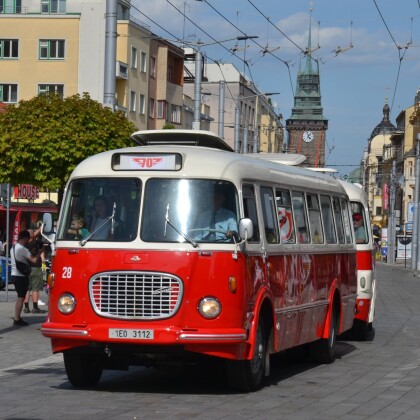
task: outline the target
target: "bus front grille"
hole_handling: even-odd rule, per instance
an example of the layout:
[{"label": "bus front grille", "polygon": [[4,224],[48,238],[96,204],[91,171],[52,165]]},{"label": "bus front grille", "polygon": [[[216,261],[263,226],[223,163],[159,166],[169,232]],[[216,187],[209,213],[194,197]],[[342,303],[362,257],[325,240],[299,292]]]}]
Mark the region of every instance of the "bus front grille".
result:
[{"label": "bus front grille", "polygon": [[90,279],[89,285],[90,301],[96,313],[101,316],[105,317],[123,319],[150,320],[164,319],[173,316],[177,311],[181,301],[183,292],[183,285],[181,280],[177,277],[165,273],[151,272],[139,272],[108,272],[100,273]]}]

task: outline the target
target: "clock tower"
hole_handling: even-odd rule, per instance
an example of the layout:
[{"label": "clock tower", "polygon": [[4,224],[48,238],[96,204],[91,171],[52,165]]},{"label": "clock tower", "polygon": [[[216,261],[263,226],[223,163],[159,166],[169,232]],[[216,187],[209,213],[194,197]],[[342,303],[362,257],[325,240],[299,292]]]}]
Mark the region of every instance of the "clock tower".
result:
[{"label": "clock tower", "polygon": [[319,65],[318,61],[312,57],[311,42],[311,24],[310,22],[308,45],[306,52],[306,59],[304,69],[299,68],[297,78],[296,91],[294,99],[294,105],[291,117],[286,120],[286,127],[288,134],[288,141],[285,147],[285,152],[296,153],[305,155],[307,159],[304,163],[304,166],[313,167],[325,167],[325,155],[326,131],[328,127],[328,121],[323,115],[323,109],[321,103]]}]

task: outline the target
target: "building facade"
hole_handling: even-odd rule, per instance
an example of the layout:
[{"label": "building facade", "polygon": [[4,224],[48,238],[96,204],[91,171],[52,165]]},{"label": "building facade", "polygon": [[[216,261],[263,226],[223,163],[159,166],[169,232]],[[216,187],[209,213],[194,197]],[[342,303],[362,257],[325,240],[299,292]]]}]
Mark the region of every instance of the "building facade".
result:
[{"label": "building facade", "polygon": [[[87,92],[92,99],[104,103],[106,7],[106,0],[62,0],[58,1],[44,0],[2,0],[0,6],[0,102],[15,103],[48,92],[54,92],[64,97]],[[182,121],[183,50],[153,35],[148,26],[130,16],[130,0],[117,0],[116,60],[115,65],[115,108],[126,113],[128,119],[134,123],[138,129],[160,128],[169,123],[181,129]]]},{"label": "building facade", "polygon": [[[201,101],[210,108],[210,131],[217,133],[234,149],[239,153],[281,152],[283,141],[283,130],[280,119],[274,109],[268,96],[261,92],[231,64],[204,63],[201,85]],[[187,78],[185,76],[184,91],[187,96],[194,97],[195,83],[195,64],[193,60],[185,63]],[[201,114],[201,121],[206,117]],[[221,94],[225,100],[220,101]]]}]

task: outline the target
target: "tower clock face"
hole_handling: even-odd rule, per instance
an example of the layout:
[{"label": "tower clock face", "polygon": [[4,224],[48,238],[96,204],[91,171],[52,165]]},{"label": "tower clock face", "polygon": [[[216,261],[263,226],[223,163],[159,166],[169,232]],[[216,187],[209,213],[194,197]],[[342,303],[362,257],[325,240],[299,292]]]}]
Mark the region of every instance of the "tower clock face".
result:
[{"label": "tower clock face", "polygon": [[312,141],[314,138],[314,136],[312,132],[310,131],[305,131],[303,134],[303,140],[308,143]]}]

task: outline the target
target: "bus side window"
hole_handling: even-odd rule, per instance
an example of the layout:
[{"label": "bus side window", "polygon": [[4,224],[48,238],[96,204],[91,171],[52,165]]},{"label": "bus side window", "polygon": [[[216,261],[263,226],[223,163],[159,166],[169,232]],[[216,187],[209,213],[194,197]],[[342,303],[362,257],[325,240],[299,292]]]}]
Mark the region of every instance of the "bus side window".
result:
[{"label": "bus side window", "polygon": [[257,212],[255,194],[254,187],[251,185],[243,185],[243,197],[244,217],[252,220],[253,226],[253,237],[248,239],[248,241],[256,243],[260,241],[259,229]]},{"label": "bus side window", "polygon": [[337,231],[338,240],[340,244],[344,244],[345,242],[344,228],[343,223],[341,207],[339,198],[337,197],[333,197],[333,207],[335,222],[336,227]]},{"label": "bus side window", "polygon": [[342,214],[343,218],[345,235],[346,239],[346,243],[351,243],[353,242],[353,238],[351,226],[350,222],[349,209],[348,202],[347,200],[342,198],[341,201]]},{"label": "bus side window", "polygon": [[326,241],[329,245],[337,242],[337,241],[334,223],[333,216],[331,201],[329,196],[322,195],[320,196],[321,206],[321,213],[326,237]]},{"label": "bus side window", "polygon": [[298,243],[303,244],[310,242],[310,235],[309,235],[307,219],[306,214],[306,207],[303,192],[292,191],[292,199],[293,213],[295,217],[296,230]]},{"label": "bus side window", "polygon": [[309,220],[313,242],[316,244],[320,244],[324,243],[324,236],[321,221],[320,208],[317,194],[307,194],[306,199],[307,197],[307,203],[309,215]]},{"label": "bus side window", "polygon": [[281,242],[288,244],[296,242],[295,237],[293,218],[292,205],[291,199],[289,191],[284,190],[276,189],[276,195],[277,213],[280,232]]},{"label": "bus side window", "polygon": [[278,224],[275,209],[274,197],[272,189],[268,187],[261,187],[261,201],[264,223],[264,227],[266,239],[268,243],[275,244],[279,243]]}]

